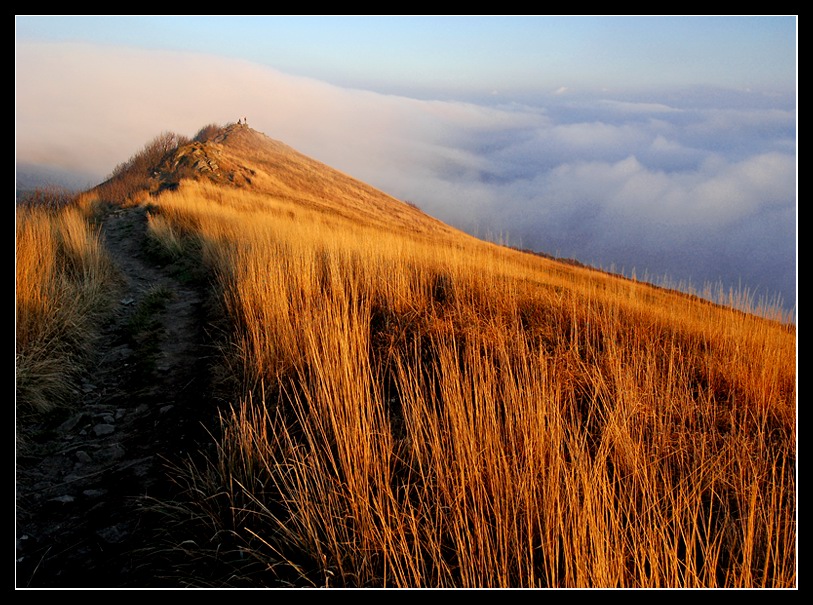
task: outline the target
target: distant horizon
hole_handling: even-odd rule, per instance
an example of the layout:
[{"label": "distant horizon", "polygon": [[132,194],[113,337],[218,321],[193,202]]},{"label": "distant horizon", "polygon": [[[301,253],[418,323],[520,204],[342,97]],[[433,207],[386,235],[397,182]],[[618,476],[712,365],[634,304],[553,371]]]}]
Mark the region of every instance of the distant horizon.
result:
[{"label": "distant horizon", "polygon": [[477,18],[277,17],[16,17],[16,160],[23,173],[35,164],[60,174],[104,177],[165,129],[189,136],[210,122],[227,123],[245,115],[255,129],[401,199],[412,201],[432,216],[475,235],[500,234],[515,245],[601,267],[634,267],[639,275],[664,275],[678,283],[716,283],[782,297],[787,308],[795,308],[797,273],[797,28],[796,17],[481,17]]}]

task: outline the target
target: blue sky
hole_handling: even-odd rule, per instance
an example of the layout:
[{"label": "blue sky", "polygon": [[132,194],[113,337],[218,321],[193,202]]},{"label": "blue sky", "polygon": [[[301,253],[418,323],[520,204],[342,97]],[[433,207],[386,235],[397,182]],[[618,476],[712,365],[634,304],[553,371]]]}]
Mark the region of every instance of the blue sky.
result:
[{"label": "blue sky", "polygon": [[[775,86],[790,82],[794,73],[781,63],[781,53],[791,51],[792,43],[778,22],[763,30],[758,23],[735,23],[723,19],[699,20],[639,19],[629,18],[601,19],[545,17],[507,17],[503,18],[416,19],[372,19],[353,28],[351,35],[359,41],[346,56],[343,52],[334,68],[345,77],[355,77],[373,87],[376,81],[403,87],[402,77],[391,68],[403,56],[413,57],[404,67],[416,85],[440,91],[459,86],[462,91],[486,91],[497,90],[531,92],[541,87],[581,86],[586,87],[642,88],[656,84],[689,85]],[[322,30],[302,35],[325,36],[326,44],[318,52],[329,55],[332,49],[341,47],[345,38],[341,30],[329,33]],[[311,63],[309,75],[327,79],[330,73]],[[386,25],[380,34],[369,39],[363,31]],[[341,64],[359,66],[344,75]]]},{"label": "blue sky", "polygon": [[745,287],[759,295],[780,294],[788,306],[796,301],[796,170],[797,20],[793,17],[67,17],[16,16],[16,125],[18,166],[46,165],[100,180],[162,130],[192,135],[205,123],[233,121],[245,114],[254,128],[403,199],[409,199],[437,217],[473,233],[599,265],[701,286],[706,282]]},{"label": "blue sky", "polygon": [[620,90],[686,86],[724,86],[790,92],[795,80],[795,17],[554,17],[537,16],[487,17],[325,17],[161,16],[36,17],[17,17],[17,40],[83,41],[106,45],[195,52],[244,59],[291,73],[317,78],[335,84],[377,90],[433,90],[445,95],[473,92],[533,92],[542,87],[607,87]]}]

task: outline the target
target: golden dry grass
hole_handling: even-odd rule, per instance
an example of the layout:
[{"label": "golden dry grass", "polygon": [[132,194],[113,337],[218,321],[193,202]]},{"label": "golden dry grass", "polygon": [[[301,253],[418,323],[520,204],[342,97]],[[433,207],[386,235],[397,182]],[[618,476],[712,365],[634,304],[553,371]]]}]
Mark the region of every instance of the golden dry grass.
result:
[{"label": "golden dry grass", "polygon": [[91,226],[85,213],[73,204],[56,210],[27,206],[18,207],[16,215],[16,292],[16,390],[18,409],[45,411],[65,402],[69,398],[74,380],[91,349],[97,326],[97,313],[104,304],[113,274],[110,261],[100,241],[98,229]]},{"label": "golden dry grass", "polygon": [[791,587],[796,585],[796,327],[663,289],[474,240],[336,176],[319,180],[319,169],[285,151],[252,165],[252,188],[240,189],[189,182],[155,199],[154,230],[193,239],[218,281],[222,302],[232,325],[224,355],[239,387],[230,413],[223,415],[217,455],[206,465],[190,465],[180,480],[216,535],[256,564],[251,583],[330,586],[581,587]]}]

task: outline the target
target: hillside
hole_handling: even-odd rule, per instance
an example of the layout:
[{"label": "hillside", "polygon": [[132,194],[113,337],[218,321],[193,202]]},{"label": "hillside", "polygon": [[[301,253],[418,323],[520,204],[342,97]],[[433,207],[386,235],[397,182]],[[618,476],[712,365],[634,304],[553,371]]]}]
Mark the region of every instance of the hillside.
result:
[{"label": "hillside", "polygon": [[181,147],[160,164],[158,177],[159,187],[172,187],[182,178],[188,175],[199,175],[216,184],[239,187],[280,202],[314,210],[319,213],[343,218],[360,223],[388,229],[413,231],[427,235],[457,233],[453,229],[423,213],[415,207],[400,201],[368,185],[304,155],[288,146],[246,126],[231,125],[215,132],[203,141],[194,141]]},{"label": "hillside", "polygon": [[[796,581],[796,339],[795,326],[613,275],[480,241],[244,125],[206,126],[191,140],[165,132],[65,210],[17,210],[17,587],[794,587]],[[67,317],[50,312],[71,300],[89,301]],[[52,330],[41,327],[48,317],[64,322]]]}]

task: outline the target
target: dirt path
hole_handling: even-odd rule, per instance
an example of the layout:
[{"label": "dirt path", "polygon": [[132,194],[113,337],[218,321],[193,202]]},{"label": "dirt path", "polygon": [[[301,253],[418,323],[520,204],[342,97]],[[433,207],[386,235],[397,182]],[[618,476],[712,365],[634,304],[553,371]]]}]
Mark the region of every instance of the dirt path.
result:
[{"label": "dirt path", "polygon": [[190,283],[175,265],[165,265],[145,251],[146,217],[144,207],[117,209],[104,218],[103,239],[121,273],[122,285],[116,308],[98,346],[98,365],[82,384],[77,408],[53,415],[36,427],[35,438],[17,458],[17,587],[97,587],[152,586],[161,583],[142,549],[152,532],[150,516],[141,514],[146,497],[162,497],[170,490],[164,459],[175,459],[203,443],[201,423],[210,424],[216,410],[209,389],[209,361],[213,351],[206,343],[204,308],[200,287]]}]

